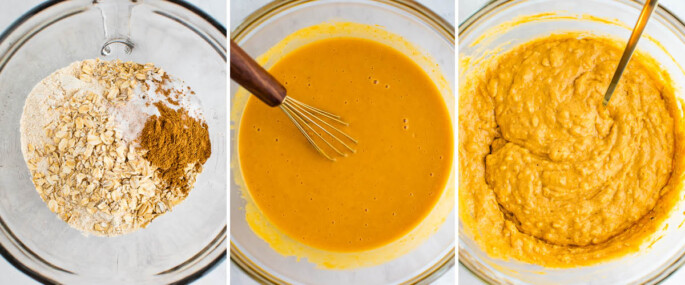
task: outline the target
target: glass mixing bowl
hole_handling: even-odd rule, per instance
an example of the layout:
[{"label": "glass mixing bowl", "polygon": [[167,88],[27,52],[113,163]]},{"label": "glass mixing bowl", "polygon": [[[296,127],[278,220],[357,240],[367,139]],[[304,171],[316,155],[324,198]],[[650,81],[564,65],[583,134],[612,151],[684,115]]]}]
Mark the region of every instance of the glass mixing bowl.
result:
[{"label": "glass mixing bowl", "polygon": [[[576,31],[627,39],[642,7],[642,3],[632,0],[513,0],[509,1],[492,1],[464,22],[459,28],[459,56],[477,58],[491,55],[493,50],[506,50],[535,38],[553,33],[568,31]],[[685,228],[679,226],[684,220],[685,201],[677,204],[666,222],[670,226],[654,235],[655,243],[649,247],[647,242],[639,253],[627,255],[619,259],[593,266],[565,269],[553,269],[512,261],[507,261],[490,258],[465,234],[461,225],[459,229],[459,260],[473,273],[488,283],[515,284],[651,284],[661,281],[685,262]],[[679,63],[685,61],[685,24],[661,6],[655,12],[645,30],[646,36],[639,42],[638,49],[648,53],[662,65],[677,85],[685,82],[685,72]],[[524,15],[534,15],[556,11],[558,18],[551,15],[541,17],[536,20],[504,29],[500,25]],[[459,76],[460,82],[464,82],[470,69],[461,68]],[[681,85],[676,87],[676,97],[685,98]],[[612,21],[591,21],[587,15],[608,19]]]},{"label": "glass mixing bowl", "polygon": [[[0,37],[0,163],[0,252],[11,264],[42,283],[89,284],[167,284],[194,280],[225,259],[226,251],[226,123],[226,31],[220,24],[196,8],[182,1],[111,1],[78,0],[74,1],[50,1],[36,7],[14,22]],[[199,96],[209,128],[212,145],[212,153],[188,198],[168,213],[155,220],[146,228],[123,236],[108,238],[85,236],[62,221],[51,212],[35,190],[20,150],[19,122],[25,99],[35,84],[56,70],[74,61],[97,57],[145,63],[151,62],[187,82]]]},{"label": "glass mixing bowl", "polygon": [[[383,26],[387,31],[401,36],[417,46],[436,61],[449,85],[450,90],[454,90],[454,30],[452,26],[428,9],[412,1],[369,0],[335,0],[313,1],[300,0],[296,1],[277,1],[256,11],[232,32],[232,38],[251,56],[261,55],[284,38],[297,30],[331,20]],[[231,260],[259,283],[293,284],[387,284],[431,282],[454,265],[455,231],[454,209],[439,230],[421,245],[406,255],[381,265],[351,270],[327,270],[317,269],[314,264],[304,261],[296,262],[296,257],[283,257],[270,248],[268,244],[253,233],[246,222],[244,206],[245,202],[235,181],[231,180]],[[232,118],[231,125],[231,150],[233,175],[241,175],[237,157],[238,128],[245,101],[236,107],[235,95],[239,88],[231,81]],[[443,94],[448,106],[454,106],[453,94]],[[456,126],[454,108],[449,108]]]}]

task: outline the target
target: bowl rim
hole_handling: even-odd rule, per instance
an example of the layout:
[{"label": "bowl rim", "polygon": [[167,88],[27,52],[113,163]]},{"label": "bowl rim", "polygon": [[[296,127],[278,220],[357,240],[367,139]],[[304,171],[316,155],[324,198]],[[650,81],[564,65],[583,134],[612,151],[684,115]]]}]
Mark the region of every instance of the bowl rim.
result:
[{"label": "bowl rim", "polygon": [[[62,3],[69,2],[69,0],[50,0],[41,3],[24,13],[18,18],[13,21],[0,35],[0,45],[6,41],[14,31],[33,17],[50,8]],[[57,281],[45,276],[22,263],[8,251],[2,243],[0,243],[0,255],[18,270],[35,280],[43,284],[59,284]],[[162,2],[166,2],[177,5],[184,9],[189,11],[208,23],[213,28],[226,37],[227,31],[224,26],[211,16],[194,5],[182,0],[159,0]],[[177,280],[173,281],[174,284],[186,284],[194,281],[204,276],[215,268],[226,259],[227,251],[225,248],[220,255],[203,267]],[[20,240],[19,242],[14,235],[9,229],[2,218],[0,218],[0,230],[8,234],[12,237],[10,241],[14,240],[24,247]],[[227,224],[223,228],[212,242],[216,245],[220,245],[226,238]],[[67,273],[73,274],[74,273],[51,265],[37,256],[42,261],[52,267]],[[0,64],[0,72],[3,68],[5,63]],[[12,57],[11,53],[8,59]],[[206,246],[203,251],[207,250]]]},{"label": "bowl rim", "polygon": [[[503,6],[515,2],[524,2],[532,0],[490,0],[476,11],[459,24],[458,29],[458,34],[460,37],[465,33],[469,32],[469,29],[480,20],[494,12]],[[470,256],[462,249],[461,234],[460,230],[459,239],[459,264],[463,266],[472,274],[480,280],[488,284],[496,284],[500,282],[482,271],[477,269],[479,265],[471,261]],[[646,275],[647,280],[641,280],[642,284],[657,284],[665,280],[677,270],[685,264],[685,254],[682,254],[670,264],[666,266],[661,271]],[[679,32],[681,38],[685,38],[685,22],[664,6],[659,4],[654,12],[654,14],[664,19],[669,24],[675,27],[675,31]],[[637,0],[611,0],[614,2],[628,5],[633,4],[640,7],[644,4]]]},{"label": "bowl rim", "polygon": [[[272,1],[252,12],[231,32],[231,40],[238,42],[265,21],[291,8],[310,2],[324,2],[320,0],[286,0],[284,1]],[[417,16],[436,31],[442,36],[450,41],[452,45],[456,45],[455,31],[454,26],[446,20],[425,6],[413,0],[372,0],[369,2],[374,2],[384,4],[401,9]],[[287,284],[286,282],[273,275],[254,263],[230,240],[230,256],[231,264],[235,264],[242,272],[249,276],[254,280],[262,284]],[[417,275],[405,280],[400,284],[429,284],[436,280],[449,270],[454,268],[456,256],[455,251],[457,246],[453,245],[448,252],[435,263]]]}]

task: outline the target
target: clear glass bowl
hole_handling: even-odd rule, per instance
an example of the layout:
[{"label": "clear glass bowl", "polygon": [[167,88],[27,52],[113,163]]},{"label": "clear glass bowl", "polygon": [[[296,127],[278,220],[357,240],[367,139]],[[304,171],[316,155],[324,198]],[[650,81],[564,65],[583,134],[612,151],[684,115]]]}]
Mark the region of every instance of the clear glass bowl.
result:
[{"label": "clear glass bowl", "polygon": [[[11,264],[42,283],[90,284],[167,284],[194,280],[225,259],[226,251],[226,132],[226,30],[210,17],[189,4],[179,1],[104,1],[78,0],[74,1],[50,1],[38,6],[14,22],[0,37],[0,133],[0,211],[0,252]],[[85,236],[62,221],[51,212],[35,190],[20,150],[19,122],[25,99],[35,84],[54,71],[75,61],[96,58],[153,63],[187,82],[199,96],[209,128],[212,145],[212,153],[188,198],[170,212],[153,221],[148,228],[118,237],[108,238]]]},{"label": "clear glass bowl", "polygon": [[[373,0],[334,0],[312,1],[300,0],[295,1],[276,1],[255,12],[233,31],[231,36],[249,55],[256,56],[264,53],[287,36],[302,28],[332,20],[382,26],[391,33],[398,34],[417,46],[436,61],[450,86],[454,90],[455,43],[453,27],[428,9],[412,1]],[[455,252],[455,222],[453,210],[438,231],[420,246],[409,253],[382,265],[351,270],[321,270],[306,261],[297,262],[295,257],[283,257],[270,248],[268,244],[252,232],[245,219],[244,200],[238,187],[232,179],[231,189],[231,260],[259,283],[293,284],[389,284],[425,282],[429,283],[454,266]],[[241,106],[231,106],[235,113],[231,114],[231,130],[232,175],[241,175],[237,160],[238,128],[245,101]],[[235,104],[235,94],[239,89],[236,83],[231,82],[231,100]],[[447,106],[453,106],[454,100],[451,94],[444,94]],[[449,108],[455,125],[456,115],[453,108]]]},{"label": "clear glass bowl", "polygon": [[[492,1],[464,22],[459,28],[459,44],[460,58],[464,56],[478,58],[495,49],[506,50],[535,38],[553,33],[576,31],[627,39],[642,7],[642,3],[632,0],[513,0],[509,1]],[[459,230],[459,260],[472,272],[486,282],[508,284],[654,284],[665,278],[685,262],[685,228],[679,227],[684,218],[685,202],[680,201],[673,211],[673,215],[665,222],[670,225],[668,229],[657,233],[653,238],[662,237],[649,248],[645,245],[639,252],[608,262],[592,266],[567,269],[550,269],[539,266],[490,258],[464,233],[461,223]],[[648,53],[666,69],[676,84],[685,83],[685,72],[678,63],[685,62],[685,24],[670,12],[660,7],[655,11],[644,33],[652,38],[644,38],[639,42],[638,49]],[[511,27],[492,34],[487,31],[523,15],[533,15],[557,11],[557,15],[570,16],[563,19],[555,19],[551,16]],[[588,15],[608,19],[616,19],[626,25],[616,25],[605,22],[591,21],[579,15]],[[470,69],[460,69],[459,80],[463,83]],[[682,86],[677,86],[676,97],[685,98]],[[481,35],[489,34],[484,40],[478,41]]]}]

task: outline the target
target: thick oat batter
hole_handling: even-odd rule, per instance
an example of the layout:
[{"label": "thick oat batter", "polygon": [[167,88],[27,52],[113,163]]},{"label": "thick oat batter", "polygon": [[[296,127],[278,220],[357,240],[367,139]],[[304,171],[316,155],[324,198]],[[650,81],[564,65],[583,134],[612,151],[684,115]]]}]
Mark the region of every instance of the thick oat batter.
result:
[{"label": "thick oat batter", "polygon": [[622,51],[621,46],[610,40],[567,34],[547,37],[524,44],[497,57],[482,74],[476,76],[460,90],[460,217],[470,235],[493,257],[516,259],[545,266],[560,267],[589,264],[634,251],[655,228],[672,203],[665,194],[680,182],[671,178],[676,160],[680,160],[675,128],[681,120],[675,119],[674,98],[670,86],[658,76],[665,72],[652,69],[644,57],[634,57],[623,76],[609,106],[605,108],[601,102]]}]

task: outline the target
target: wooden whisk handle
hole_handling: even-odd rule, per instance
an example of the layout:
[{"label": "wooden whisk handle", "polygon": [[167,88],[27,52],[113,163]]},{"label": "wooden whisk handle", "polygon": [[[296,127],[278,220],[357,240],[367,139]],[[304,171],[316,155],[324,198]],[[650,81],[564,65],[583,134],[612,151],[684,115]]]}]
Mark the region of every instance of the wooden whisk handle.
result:
[{"label": "wooden whisk handle", "polygon": [[231,39],[230,62],[230,73],[233,80],[256,96],[265,103],[272,107],[280,105],[286,97],[286,90],[284,86],[279,83],[276,79],[263,68]]}]

